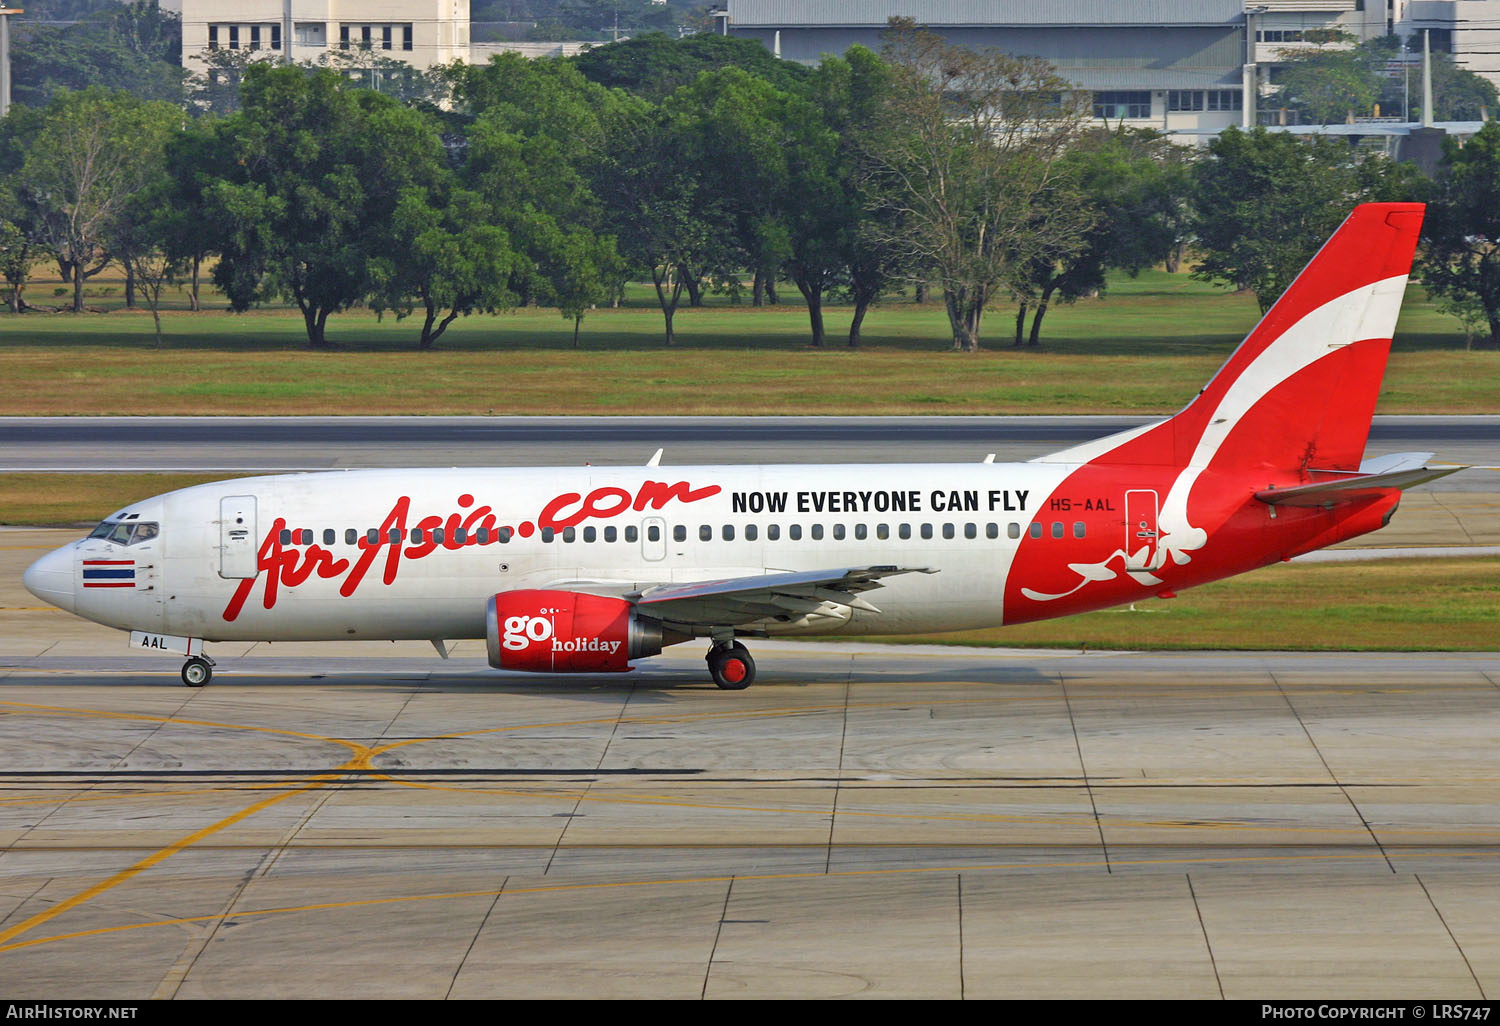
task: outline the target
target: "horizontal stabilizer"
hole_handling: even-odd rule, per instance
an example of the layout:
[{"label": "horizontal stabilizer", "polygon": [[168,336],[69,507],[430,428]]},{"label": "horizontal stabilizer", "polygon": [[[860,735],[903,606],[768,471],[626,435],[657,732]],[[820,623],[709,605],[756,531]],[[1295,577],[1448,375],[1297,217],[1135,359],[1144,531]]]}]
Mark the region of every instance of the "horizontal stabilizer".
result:
[{"label": "horizontal stabilizer", "polygon": [[1302,507],[1317,507],[1359,501],[1393,489],[1404,489],[1446,476],[1466,468],[1462,466],[1432,467],[1424,465],[1391,470],[1381,473],[1355,475],[1332,480],[1285,488],[1267,488],[1256,492],[1255,497],[1266,504]]}]

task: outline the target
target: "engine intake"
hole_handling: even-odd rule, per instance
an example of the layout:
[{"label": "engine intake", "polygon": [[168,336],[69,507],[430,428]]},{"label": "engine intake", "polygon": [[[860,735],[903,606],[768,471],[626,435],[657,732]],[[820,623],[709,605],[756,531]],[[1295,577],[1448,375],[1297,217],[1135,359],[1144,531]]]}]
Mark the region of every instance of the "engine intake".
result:
[{"label": "engine intake", "polygon": [[660,622],[638,615],[634,604],[619,598],[564,591],[531,589],[498,593],[488,600],[486,619],[489,665],[501,669],[534,672],[625,672],[631,660],[658,654],[664,646],[688,639],[683,635],[663,628]]}]

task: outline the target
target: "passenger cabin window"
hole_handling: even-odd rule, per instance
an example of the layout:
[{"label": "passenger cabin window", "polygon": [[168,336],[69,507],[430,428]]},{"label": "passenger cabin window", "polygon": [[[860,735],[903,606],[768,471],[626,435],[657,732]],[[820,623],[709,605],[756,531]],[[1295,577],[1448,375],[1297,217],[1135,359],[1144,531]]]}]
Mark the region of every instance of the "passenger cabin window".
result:
[{"label": "passenger cabin window", "polygon": [[986,529],[986,537],[990,539],[997,539],[999,536],[999,524],[992,522],[987,524]]},{"label": "passenger cabin window", "polygon": [[712,526],[704,524],[699,527],[699,537],[700,541],[712,541]]},{"label": "passenger cabin window", "polygon": [[1018,539],[1021,535],[1021,524],[1012,522],[1007,525],[1007,537],[1011,539]]},{"label": "passenger cabin window", "polygon": [[571,543],[575,541],[576,535],[576,529],[573,527],[568,527],[563,529],[562,534],[562,538],[565,543]]},{"label": "passenger cabin window", "polygon": [[907,523],[900,524],[898,533],[901,540],[906,540],[911,538],[911,525]]},{"label": "passenger cabin window", "polygon": [[771,524],[767,526],[767,540],[771,541],[775,541],[779,540],[780,534],[780,527],[776,524]]},{"label": "passenger cabin window", "polygon": [[617,529],[613,526],[608,526],[604,528],[603,536],[606,543],[614,543],[617,539]]},{"label": "passenger cabin window", "polygon": [[753,541],[757,540],[758,534],[758,530],[757,525],[753,524],[745,525],[744,532],[745,541]]},{"label": "passenger cabin window", "polygon": [[733,541],[735,537],[735,529],[733,525],[724,525],[722,528],[722,537],[724,541]]},{"label": "passenger cabin window", "polygon": [[813,540],[822,540],[824,535],[824,529],[822,524],[815,524],[810,526],[810,535]]},{"label": "passenger cabin window", "polygon": [[497,539],[499,543],[506,544],[510,542],[514,531],[508,527],[501,527],[497,533]]},{"label": "passenger cabin window", "polygon": [[789,539],[794,541],[802,539],[802,526],[799,524],[793,524],[788,527]]},{"label": "passenger cabin window", "polygon": [[1073,536],[1076,538],[1084,538],[1086,533],[1086,528],[1084,522],[1075,522],[1073,526]]},{"label": "passenger cabin window", "polygon": [[933,525],[929,523],[925,523],[921,525],[921,537],[924,539],[929,539],[933,538]]},{"label": "passenger cabin window", "polygon": [[955,526],[951,523],[945,523],[942,527],[942,535],[944,539],[953,539],[955,536]]},{"label": "passenger cabin window", "polygon": [[685,525],[675,525],[673,529],[673,539],[677,542],[682,542],[686,540],[687,533]]},{"label": "passenger cabin window", "polygon": [[834,540],[845,540],[845,525],[841,524],[834,524],[832,530],[832,536]]},{"label": "passenger cabin window", "polygon": [[583,539],[585,543],[594,543],[597,538],[597,529],[591,525],[583,529]]},{"label": "passenger cabin window", "polygon": [[553,541],[555,534],[555,530],[552,528],[542,528],[540,532],[540,538],[543,543],[549,543]]},{"label": "passenger cabin window", "polygon": [[1064,524],[1061,522],[1053,522],[1051,531],[1053,539],[1061,539],[1064,535]]},{"label": "passenger cabin window", "polygon": [[288,529],[284,529],[279,532],[278,540],[281,545],[285,546],[291,544],[292,532]]},{"label": "passenger cabin window", "polygon": [[476,529],[476,540],[477,544],[484,545],[490,543],[490,532],[488,528],[484,527],[480,527]]},{"label": "passenger cabin window", "polygon": [[359,536],[357,529],[351,528],[347,528],[345,534],[345,544],[350,545],[356,545]]},{"label": "passenger cabin window", "polygon": [[1034,522],[1030,524],[1029,534],[1033,538],[1041,538],[1043,535],[1043,525],[1039,522]]},{"label": "passenger cabin window", "polygon": [[627,526],[624,530],[624,540],[628,543],[636,543],[639,539],[639,531],[637,527],[633,525]]},{"label": "passenger cabin window", "polygon": [[647,529],[647,537],[649,541],[656,542],[662,540],[662,535],[660,525],[652,524]]}]

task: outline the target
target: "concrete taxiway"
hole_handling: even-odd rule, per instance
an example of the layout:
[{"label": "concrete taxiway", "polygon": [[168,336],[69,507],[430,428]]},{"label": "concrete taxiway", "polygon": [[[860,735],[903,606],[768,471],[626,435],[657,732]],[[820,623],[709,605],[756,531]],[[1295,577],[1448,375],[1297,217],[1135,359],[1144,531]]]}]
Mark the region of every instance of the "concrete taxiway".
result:
[{"label": "concrete taxiway", "polygon": [[1500,988],[1500,654],[1139,654],[757,643],[760,681],[742,694],[709,686],[696,645],[671,650],[628,675],[555,679],[499,674],[484,666],[481,642],[462,642],[446,663],[421,644],[218,645],[215,683],[199,691],[179,685],[175,660],[125,650],[120,634],[39,607],[17,587],[18,568],[52,533],[0,535],[0,986],[8,998],[421,997],[963,997],[1494,998]]},{"label": "concrete taxiway", "polygon": [[[480,466],[576,466],[584,463],[643,464],[657,447],[665,448],[664,465],[837,462],[869,463],[979,460],[994,452],[1001,461],[1028,459],[1134,427],[1155,418],[1105,416],[818,417],[0,417],[0,471],[108,472],[127,471],[197,471],[233,474],[371,467]],[[1500,416],[1379,416],[1372,423],[1368,455],[1410,451],[1433,451],[1441,462],[1487,465],[1500,464]],[[1494,472],[1450,478],[1449,488],[1494,490]]]}]

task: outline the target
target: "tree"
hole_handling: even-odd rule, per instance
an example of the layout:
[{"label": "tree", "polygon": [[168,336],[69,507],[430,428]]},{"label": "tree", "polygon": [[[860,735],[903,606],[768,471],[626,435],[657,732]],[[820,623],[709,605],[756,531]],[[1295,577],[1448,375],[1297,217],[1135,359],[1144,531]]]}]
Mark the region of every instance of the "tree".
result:
[{"label": "tree", "polygon": [[23,225],[8,217],[0,217],[0,271],[10,288],[10,294],[6,302],[12,313],[20,313],[24,307],[23,293],[30,270],[37,257],[36,248]]},{"label": "tree", "polygon": [[1083,120],[1083,111],[1070,101],[1072,87],[1039,58],[971,51],[894,18],[885,57],[893,66],[894,81],[879,130],[871,136],[863,182],[875,205],[892,214],[889,241],[915,266],[932,268],[943,290],[955,350],[978,349],[982,314],[1017,266],[1025,266],[1044,251],[1058,251],[1088,228],[1088,215],[1074,207],[1046,203],[1067,171],[1061,159]]},{"label": "tree", "polygon": [[704,33],[675,40],[661,34],[649,34],[592,49],[569,60],[588,80],[604,86],[621,89],[657,103],[678,89],[694,82],[702,72],[735,66],[784,91],[794,91],[808,80],[811,70],[795,62],[779,60],[758,40]]},{"label": "tree", "polygon": [[1209,145],[1207,156],[1196,165],[1194,187],[1197,244],[1203,258],[1193,277],[1254,292],[1264,314],[1358,201],[1365,197],[1369,182],[1361,181],[1357,154],[1344,141],[1323,137],[1300,138],[1259,128],[1247,133],[1230,127]]},{"label": "tree", "polygon": [[213,276],[237,311],[274,296],[292,300],[302,314],[311,346],[325,347],[327,317],[364,299],[375,285],[371,274],[374,258],[389,254],[398,203],[405,189],[432,178],[434,166],[446,160],[438,133],[424,116],[379,93],[353,88],[336,72],[255,64],[247,69],[241,93],[244,109],[218,124],[228,174],[206,185],[210,222],[219,226],[221,255]]},{"label": "tree", "polygon": [[1423,282],[1452,311],[1472,310],[1477,303],[1488,323],[1491,344],[1500,343],[1500,122],[1490,121],[1461,148],[1445,140],[1444,172],[1440,177],[1438,198],[1429,206],[1424,227],[1425,254],[1420,265]]},{"label": "tree", "polygon": [[545,249],[539,272],[543,285],[543,301],[557,307],[561,315],[573,321],[573,347],[578,348],[580,326],[588,310],[617,294],[625,275],[625,264],[617,252],[613,236],[600,236],[587,229],[575,228],[561,232]]},{"label": "tree", "polygon": [[492,222],[506,230],[518,257],[510,276],[510,287],[521,300],[553,304],[574,322],[575,343],[586,310],[616,293],[624,273],[597,189],[608,160],[608,140],[620,137],[647,108],[642,102],[588,81],[569,62],[527,61],[515,55],[502,55],[480,68],[454,69],[455,96],[467,121],[462,176],[469,187],[485,200]]},{"label": "tree", "polygon": [[127,91],[143,100],[182,101],[185,73],[178,62],[181,48],[181,16],[161,9],[154,0],[135,0],[125,3],[104,1],[62,20],[72,24],[42,25],[20,21],[12,26],[18,38],[12,44],[14,99],[19,104],[46,106],[60,89],[79,91],[94,86]]},{"label": "tree", "polygon": [[[892,241],[899,218],[890,206],[870,202],[861,189],[860,163],[873,144],[873,133],[878,131],[891,85],[891,70],[878,55],[857,44],[840,57],[825,57],[816,70],[808,91],[837,142],[835,172],[841,184],[843,204],[821,207],[832,223],[825,227],[812,221],[811,236],[837,234],[845,271],[835,290],[848,297],[854,307],[848,338],[849,347],[858,347],[862,323],[869,309],[903,274],[904,258]],[[816,215],[820,209],[816,200],[809,208]]]},{"label": "tree", "polygon": [[161,297],[166,286],[176,281],[187,262],[181,242],[189,233],[186,223],[186,212],[172,204],[173,182],[163,174],[159,174],[142,190],[133,196],[115,233],[115,247],[127,269],[130,278],[142,293],[151,312],[157,346],[163,345],[160,312]]},{"label": "tree", "polygon": [[1025,345],[1039,346],[1042,321],[1054,299],[1070,304],[1083,296],[1103,294],[1107,287],[1107,269],[1124,270],[1133,277],[1147,267],[1168,259],[1178,240],[1179,207],[1185,202],[1186,182],[1178,170],[1185,166],[1181,149],[1153,130],[1123,129],[1086,134],[1063,158],[1072,170],[1066,190],[1050,198],[1049,203],[1081,204],[1091,211],[1093,223],[1079,244],[1055,253],[1044,253],[1019,270],[1011,285],[1022,301],[1017,321],[1016,346],[1023,345],[1023,322],[1029,306],[1032,310],[1031,330]]},{"label": "tree", "polygon": [[371,271],[374,282],[373,308],[379,313],[392,308],[399,320],[413,311],[413,298],[425,311],[417,348],[427,351],[455,319],[479,311],[493,313],[516,306],[517,296],[508,286],[523,260],[513,249],[507,232],[489,222],[488,211],[477,194],[455,188],[447,174],[434,182],[416,184],[402,191],[392,220],[391,247],[372,261]]},{"label": "tree", "polygon": [[83,311],[83,282],[109,264],[111,240],[132,197],[161,173],[163,150],[169,133],[185,120],[181,110],[165,102],[142,102],[130,95],[95,87],[77,93],[61,91],[48,106],[43,124],[27,151],[22,168],[20,192],[36,212],[39,239],[70,272],[74,286],[73,311]]},{"label": "tree", "polygon": [[1301,112],[1303,121],[1314,123],[1344,123],[1350,116],[1370,114],[1381,95],[1382,79],[1377,70],[1378,56],[1365,47],[1300,53],[1283,51],[1276,79],[1280,87],[1276,102]]},{"label": "tree", "polygon": [[669,346],[675,343],[674,317],[687,283],[684,276],[727,265],[732,249],[726,241],[734,236],[733,218],[723,193],[702,177],[693,159],[694,147],[682,122],[657,111],[652,118],[619,135],[610,173],[603,180],[606,208],[623,257],[650,274],[665,321],[665,342]]}]

